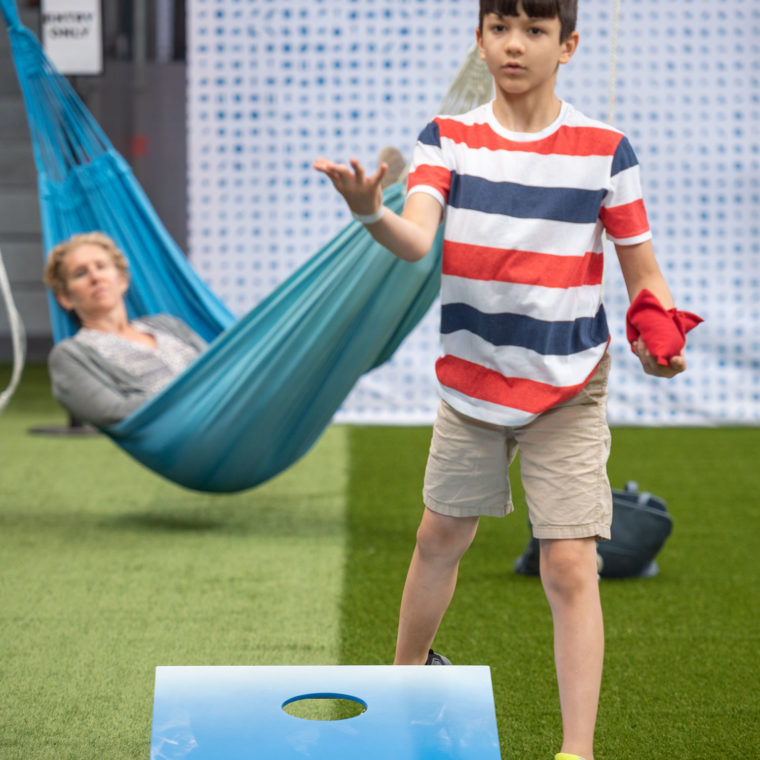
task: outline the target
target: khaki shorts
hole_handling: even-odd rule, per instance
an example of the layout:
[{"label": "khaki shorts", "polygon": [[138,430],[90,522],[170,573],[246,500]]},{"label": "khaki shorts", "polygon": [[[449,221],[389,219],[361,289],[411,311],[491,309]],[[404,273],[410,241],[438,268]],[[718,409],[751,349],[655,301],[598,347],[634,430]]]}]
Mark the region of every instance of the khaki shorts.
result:
[{"label": "khaki shorts", "polygon": [[441,514],[460,517],[485,515],[504,516],[514,510],[507,471],[519,448],[521,474],[534,536],[538,538],[577,538],[594,537],[609,539],[612,516],[612,497],[606,469],[610,446],[610,433],[606,418],[607,384],[610,362],[606,353],[585,389],[571,399],[545,412],[525,426],[514,428],[482,422],[463,415],[442,400],[434,427],[423,492],[424,503],[430,509]]}]

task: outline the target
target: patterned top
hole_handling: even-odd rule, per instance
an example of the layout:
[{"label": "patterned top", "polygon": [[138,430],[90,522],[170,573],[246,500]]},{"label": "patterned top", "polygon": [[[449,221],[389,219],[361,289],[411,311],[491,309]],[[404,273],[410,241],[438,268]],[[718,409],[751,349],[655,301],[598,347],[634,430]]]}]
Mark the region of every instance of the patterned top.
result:
[{"label": "patterned top", "polygon": [[82,327],[75,335],[74,339],[90,346],[98,351],[106,360],[140,378],[145,390],[151,393],[157,393],[198,357],[198,350],[173,335],[155,328],[139,320],[134,320],[130,323],[139,331],[150,334],[156,339],[157,345],[155,349],[134,342],[114,334]]},{"label": "patterned top", "polygon": [[603,123],[591,120],[565,102],[555,122],[538,133],[511,133],[498,123],[491,102],[461,116],[438,116],[419,135],[409,177],[409,195],[424,191],[438,199],[445,211],[441,298],[441,339],[443,354],[435,366],[443,398],[463,414],[492,423],[513,426],[525,425],[540,413],[574,396],[583,388],[606,351],[610,336],[602,303],[603,230],[613,242],[626,245],[646,241],[651,235],[641,193],[638,161],[625,135]]}]

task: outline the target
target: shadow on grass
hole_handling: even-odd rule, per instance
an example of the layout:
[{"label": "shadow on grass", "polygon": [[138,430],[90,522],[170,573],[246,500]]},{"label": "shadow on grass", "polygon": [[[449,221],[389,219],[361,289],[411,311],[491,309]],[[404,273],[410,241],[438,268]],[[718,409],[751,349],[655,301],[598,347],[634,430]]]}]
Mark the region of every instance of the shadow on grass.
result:
[{"label": "shadow on grass", "polygon": [[208,533],[227,530],[230,526],[228,522],[221,520],[215,520],[197,516],[147,513],[127,514],[105,520],[100,523],[101,527],[134,531],[178,533]]},{"label": "shadow on grass", "polygon": [[301,504],[290,503],[285,499],[254,504],[206,507],[199,511],[189,507],[185,510],[167,509],[165,505],[134,513],[123,513],[100,518],[98,528],[119,532],[130,532],[142,534],[228,535],[292,539],[321,537],[341,535],[344,530],[342,520],[337,517],[326,517],[315,502],[313,510]]}]

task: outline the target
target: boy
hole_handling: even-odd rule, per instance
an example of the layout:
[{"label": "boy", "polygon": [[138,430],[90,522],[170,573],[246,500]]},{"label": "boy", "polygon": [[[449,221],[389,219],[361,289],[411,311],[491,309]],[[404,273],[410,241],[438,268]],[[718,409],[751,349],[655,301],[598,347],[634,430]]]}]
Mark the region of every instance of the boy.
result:
[{"label": "boy", "polygon": [[[605,470],[609,447],[606,407],[609,334],[601,301],[602,231],[614,242],[630,298],[648,289],[666,310],[674,303],[655,260],[641,193],[637,159],[622,133],[588,118],[557,98],[554,91],[559,66],[568,62],[577,48],[577,0],[481,0],[477,44],[495,82],[495,100],[465,115],[437,118],[422,131],[413,158],[406,205],[400,217],[382,206],[381,184],[386,165],[369,177],[354,159],[349,167],[318,158],[314,167],[326,174],[376,240],[400,258],[412,261],[426,255],[445,213],[441,330],[442,356],[436,364],[442,399],[434,428],[423,493],[425,507],[402,598],[395,663],[400,664],[449,664],[430,648],[455,587],[459,561],[474,538],[480,515],[504,515],[513,510],[506,473],[518,447],[533,533],[541,542],[541,579],[553,616],[556,663],[564,739],[556,760],[593,760],[593,739],[603,662],[603,625],[597,578],[596,539],[609,539],[612,512],[611,493]],[[631,343],[647,373],[669,378],[685,369],[683,349],[658,362],[639,338]]]}]

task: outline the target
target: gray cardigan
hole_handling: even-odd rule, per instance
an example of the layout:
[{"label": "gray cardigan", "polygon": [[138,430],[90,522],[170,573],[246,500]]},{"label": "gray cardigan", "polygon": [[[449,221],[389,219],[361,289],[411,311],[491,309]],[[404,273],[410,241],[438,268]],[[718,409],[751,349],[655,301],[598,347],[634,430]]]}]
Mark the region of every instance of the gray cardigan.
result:
[{"label": "gray cardigan", "polygon": [[[49,354],[48,363],[53,395],[76,419],[99,426],[112,424],[128,416],[153,395],[142,384],[140,378],[106,360],[97,350],[70,337],[58,343]],[[141,321],[154,328],[172,335],[201,352],[206,348],[207,343],[182,321],[168,314],[140,317]]]}]

